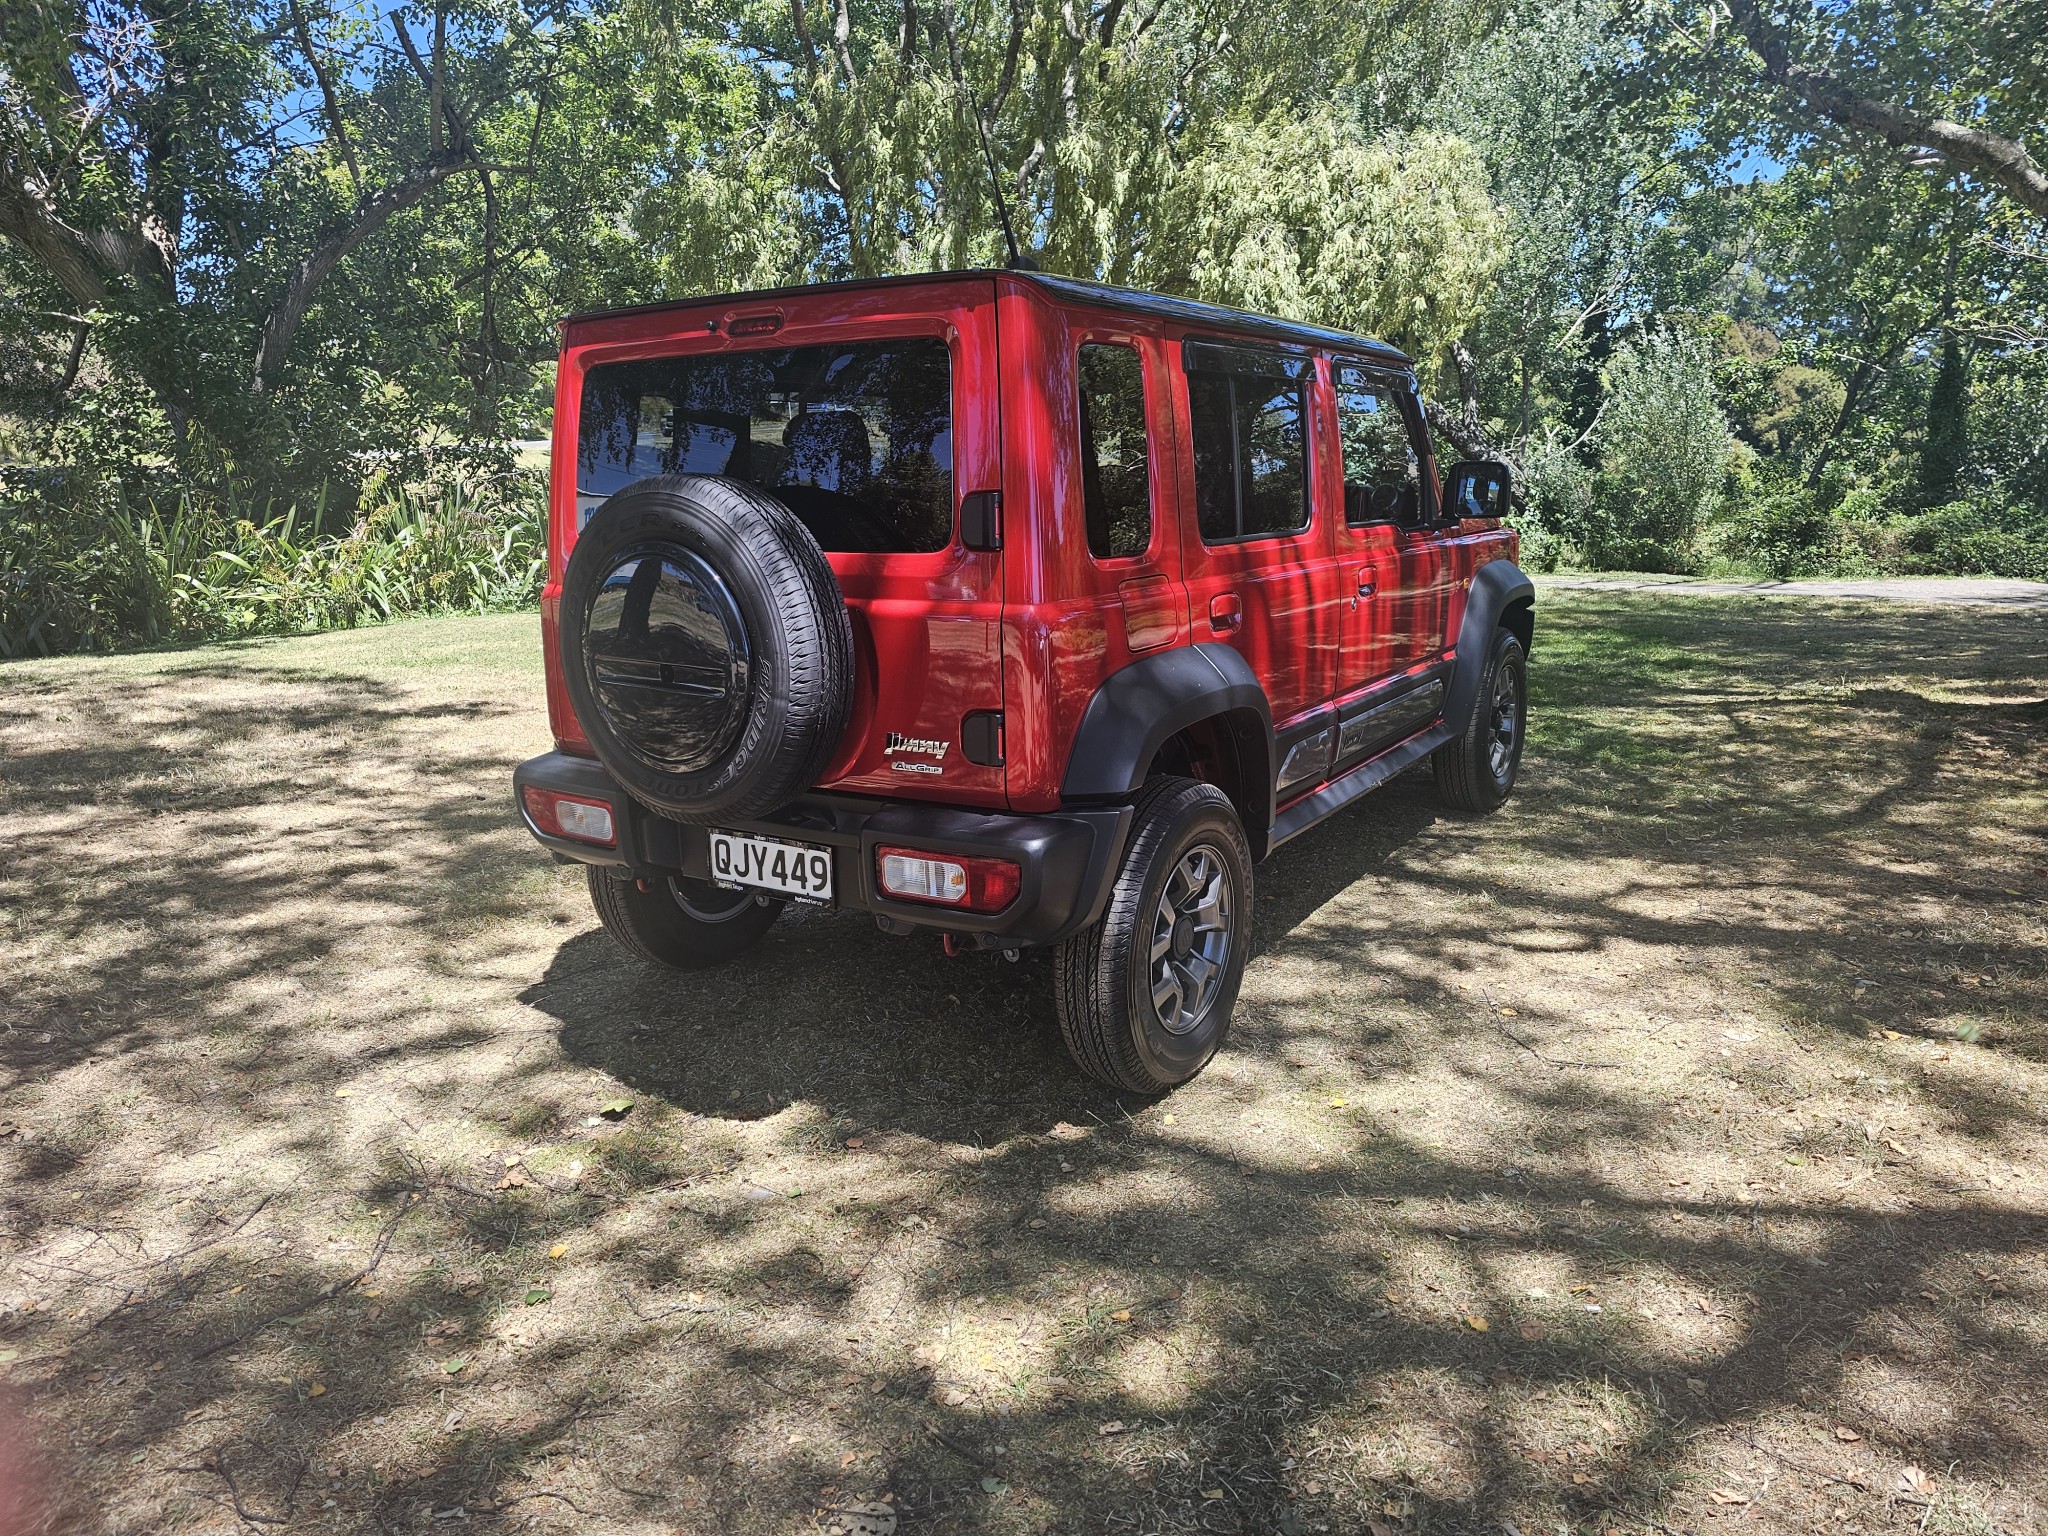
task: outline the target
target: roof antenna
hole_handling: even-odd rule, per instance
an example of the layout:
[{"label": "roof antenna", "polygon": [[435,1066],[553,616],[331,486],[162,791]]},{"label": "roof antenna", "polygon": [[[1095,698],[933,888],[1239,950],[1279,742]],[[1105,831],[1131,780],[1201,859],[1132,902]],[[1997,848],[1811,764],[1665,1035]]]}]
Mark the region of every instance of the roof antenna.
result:
[{"label": "roof antenna", "polygon": [[1021,253],[1012,227],[999,173],[989,141],[986,126],[980,109],[970,100],[969,107],[976,124],[979,142],[991,181],[992,197],[1008,253],[1007,268],[1020,271],[1038,271],[1040,266],[1036,260]]}]

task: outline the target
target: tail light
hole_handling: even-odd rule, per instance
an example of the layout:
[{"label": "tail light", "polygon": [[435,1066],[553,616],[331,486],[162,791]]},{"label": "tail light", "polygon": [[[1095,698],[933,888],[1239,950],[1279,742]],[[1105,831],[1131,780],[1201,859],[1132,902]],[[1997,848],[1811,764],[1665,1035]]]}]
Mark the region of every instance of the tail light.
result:
[{"label": "tail light", "polygon": [[565,794],[528,785],[522,791],[524,808],[537,830],[544,834],[604,846],[616,846],[616,835],[611,807],[603,802]]},{"label": "tail light", "polygon": [[1010,905],[1021,889],[1021,866],[1009,860],[925,852],[886,845],[877,850],[877,875],[880,888],[886,895],[900,900],[951,907],[981,913],[998,913]]}]

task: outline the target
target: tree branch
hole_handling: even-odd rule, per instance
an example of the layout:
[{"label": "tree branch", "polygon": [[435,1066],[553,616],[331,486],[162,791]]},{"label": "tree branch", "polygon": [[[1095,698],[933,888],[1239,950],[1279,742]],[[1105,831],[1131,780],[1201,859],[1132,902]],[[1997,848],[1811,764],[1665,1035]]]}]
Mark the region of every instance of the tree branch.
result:
[{"label": "tree branch", "polygon": [[336,93],[328,74],[317,53],[309,22],[298,0],[291,0],[290,13],[300,48],[306,59],[322,96],[326,116],[358,197],[362,190],[362,176],[358,162],[348,136]]},{"label": "tree branch", "polygon": [[1936,151],[1955,165],[1977,172],[2037,216],[2048,220],[2048,175],[2019,140],[1944,118],[1920,116],[1894,104],[1857,93],[1830,72],[1806,66],[1792,59],[1786,44],[1756,0],[1727,0],[1729,12],[1762,65],[1767,79],[1798,97],[1815,113],[1838,125],[1874,133],[1895,148],[1915,146]]},{"label": "tree branch", "polygon": [[491,168],[484,162],[448,155],[415,169],[360,204],[351,222],[322,239],[296,266],[280,300],[265,321],[254,364],[252,390],[259,395],[276,384],[291,344],[318,287],[341,260],[393,217],[420,202],[434,187],[456,175]]}]

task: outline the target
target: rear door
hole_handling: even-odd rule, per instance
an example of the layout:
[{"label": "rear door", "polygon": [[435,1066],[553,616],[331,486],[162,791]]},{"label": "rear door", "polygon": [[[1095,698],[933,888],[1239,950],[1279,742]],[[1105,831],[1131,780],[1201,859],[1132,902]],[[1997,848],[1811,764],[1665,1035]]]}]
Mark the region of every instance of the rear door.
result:
[{"label": "rear door", "polygon": [[1306,739],[1299,774],[1282,786],[1283,797],[1312,787],[1324,776],[1313,743],[1333,691],[1342,627],[1340,576],[1324,518],[1315,517],[1311,453],[1314,359],[1265,345],[1191,337],[1181,343],[1187,452],[1183,477],[1182,556],[1195,639],[1227,642],[1243,653],[1269,698],[1283,761]]},{"label": "rear door", "polygon": [[994,283],[986,278],[792,292],[578,323],[563,363],[581,374],[576,487],[580,520],[618,488],[651,474],[724,474],[755,484],[789,506],[824,548],[852,615],[856,696],[849,728],[820,785],[835,789],[995,806],[1005,800],[999,736],[976,730],[974,716],[1001,717],[1002,555],[962,540],[962,503],[1001,486]]}]

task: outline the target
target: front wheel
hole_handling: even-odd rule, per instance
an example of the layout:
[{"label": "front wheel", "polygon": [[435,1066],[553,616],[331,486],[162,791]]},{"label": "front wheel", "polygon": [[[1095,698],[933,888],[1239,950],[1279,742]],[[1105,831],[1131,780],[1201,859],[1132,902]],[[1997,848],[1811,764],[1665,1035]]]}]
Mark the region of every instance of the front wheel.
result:
[{"label": "front wheel", "polygon": [[1184,777],[1151,780],[1139,794],[1129,843],[1103,920],[1064,941],[1055,952],[1056,1006],[1065,1043],[1082,1071],[1112,1087],[1148,1094],[1161,1093],[1191,1079],[1219,1049],[1225,1037],[1248,957],[1253,910],[1253,883],[1249,848],[1234,806],[1216,787]]},{"label": "front wheel", "polygon": [[761,902],[749,892],[728,890],[706,882],[676,877],[642,883],[589,866],[588,879],[593,907],[609,936],[638,958],[675,970],[698,970],[726,961],[756,943],[775,921],[785,903],[778,901]]},{"label": "front wheel", "polygon": [[1489,813],[1504,804],[1516,782],[1526,733],[1527,711],[1526,656],[1520,641],[1510,631],[1497,630],[1476,695],[1473,710],[1459,735],[1433,753],[1434,777],[1439,794],[1452,808],[1472,813]]}]

